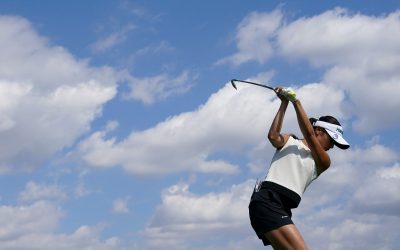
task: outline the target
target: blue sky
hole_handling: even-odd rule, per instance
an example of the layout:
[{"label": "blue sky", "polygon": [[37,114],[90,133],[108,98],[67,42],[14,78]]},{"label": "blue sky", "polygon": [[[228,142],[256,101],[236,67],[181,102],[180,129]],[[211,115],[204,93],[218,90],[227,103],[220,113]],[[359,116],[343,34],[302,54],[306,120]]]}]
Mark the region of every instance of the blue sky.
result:
[{"label": "blue sky", "polygon": [[[1,1],[0,6],[0,201],[0,249],[264,249],[248,222],[247,206],[255,179],[265,176],[273,151],[265,136],[279,104],[273,93],[257,87],[240,85],[236,91],[228,84],[231,78],[248,79],[272,85],[286,85],[294,88],[310,116],[333,115],[343,123],[346,138],[352,145],[348,151],[330,150],[333,165],[308,188],[299,207],[293,211],[295,222],[311,249],[399,249],[400,197],[399,117],[400,100],[395,95],[400,89],[400,7],[398,1],[269,1],[82,1],[75,3],[55,1]],[[288,108],[283,130],[300,134],[293,109]]]}]

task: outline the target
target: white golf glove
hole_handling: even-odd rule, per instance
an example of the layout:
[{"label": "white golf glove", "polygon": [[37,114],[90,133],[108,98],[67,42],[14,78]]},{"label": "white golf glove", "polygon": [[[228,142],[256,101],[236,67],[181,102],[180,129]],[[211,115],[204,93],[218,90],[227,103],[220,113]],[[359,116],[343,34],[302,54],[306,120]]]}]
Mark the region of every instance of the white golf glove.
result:
[{"label": "white golf glove", "polygon": [[296,94],[294,90],[290,88],[283,88],[280,92],[281,96],[282,95],[288,100],[292,102],[294,102],[298,100],[296,97]]}]

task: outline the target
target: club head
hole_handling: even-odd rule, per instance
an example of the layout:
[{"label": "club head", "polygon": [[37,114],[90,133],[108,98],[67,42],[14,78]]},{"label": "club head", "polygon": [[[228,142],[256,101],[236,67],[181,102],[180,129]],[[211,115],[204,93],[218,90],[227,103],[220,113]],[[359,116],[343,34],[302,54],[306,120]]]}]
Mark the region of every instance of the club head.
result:
[{"label": "club head", "polygon": [[232,86],[237,90],[237,88],[234,82],[234,79],[232,79],[231,82]]}]

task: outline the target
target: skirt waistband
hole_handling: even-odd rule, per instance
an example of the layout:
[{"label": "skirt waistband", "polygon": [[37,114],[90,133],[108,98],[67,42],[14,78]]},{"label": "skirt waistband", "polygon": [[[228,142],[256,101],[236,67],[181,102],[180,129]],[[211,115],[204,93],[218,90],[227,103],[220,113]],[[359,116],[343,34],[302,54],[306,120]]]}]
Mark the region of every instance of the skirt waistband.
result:
[{"label": "skirt waistband", "polygon": [[299,195],[295,192],[285,187],[273,182],[267,181],[265,181],[261,183],[261,187],[260,190],[265,189],[273,190],[286,198],[286,202],[290,204],[291,208],[295,208],[298,207],[299,203],[300,203],[301,199],[300,195]]}]

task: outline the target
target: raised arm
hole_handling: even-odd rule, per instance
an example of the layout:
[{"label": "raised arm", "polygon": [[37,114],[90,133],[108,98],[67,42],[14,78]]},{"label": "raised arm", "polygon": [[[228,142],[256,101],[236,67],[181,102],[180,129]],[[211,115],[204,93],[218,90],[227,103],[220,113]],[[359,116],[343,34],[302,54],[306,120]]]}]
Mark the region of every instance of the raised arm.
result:
[{"label": "raised arm", "polygon": [[285,134],[281,134],[281,131],[284,117],[288,104],[288,100],[278,94],[278,96],[281,100],[281,104],[278,110],[272,123],[268,134],[268,138],[271,143],[275,148],[279,149],[283,147],[287,141],[289,136]]},{"label": "raised arm", "polygon": [[310,149],[314,159],[316,163],[318,175],[324,171],[329,168],[331,162],[328,154],[321,145],[318,140],[314,131],[314,129],[309,121],[309,119],[300,101],[296,100],[291,103],[293,103],[300,129]]}]

